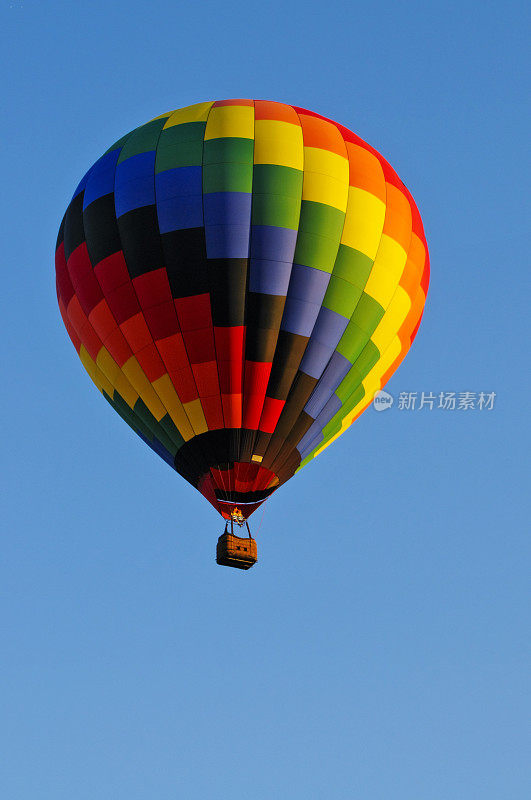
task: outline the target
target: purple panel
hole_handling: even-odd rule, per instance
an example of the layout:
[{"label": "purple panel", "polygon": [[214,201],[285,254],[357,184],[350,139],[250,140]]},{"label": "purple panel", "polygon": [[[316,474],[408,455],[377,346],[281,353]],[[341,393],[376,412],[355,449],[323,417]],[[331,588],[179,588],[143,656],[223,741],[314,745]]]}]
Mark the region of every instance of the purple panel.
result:
[{"label": "purple panel", "polygon": [[116,165],[120,152],[120,148],[103,155],[93,166],[86,182],[85,191],[83,201],[83,210],[85,210],[90,203],[106,195],[114,192]]},{"label": "purple panel", "polygon": [[246,238],[249,239],[250,231],[251,205],[252,197],[251,193],[233,192],[217,192],[213,193],[203,194],[205,224],[212,226],[220,225],[241,226],[246,226],[247,230]]},{"label": "purple panel", "polygon": [[205,235],[206,241],[207,257],[211,259],[224,258],[248,258],[249,250],[249,226],[245,225],[205,225]]},{"label": "purple panel", "polygon": [[280,262],[268,260],[263,260],[251,259],[250,265],[249,282],[249,291],[254,292],[280,296],[286,296],[290,278],[292,263]]},{"label": "purple panel", "polygon": [[297,236],[297,231],[280,227],[253,225],[251,236],[251,258],[276,261],[293,262]]}]

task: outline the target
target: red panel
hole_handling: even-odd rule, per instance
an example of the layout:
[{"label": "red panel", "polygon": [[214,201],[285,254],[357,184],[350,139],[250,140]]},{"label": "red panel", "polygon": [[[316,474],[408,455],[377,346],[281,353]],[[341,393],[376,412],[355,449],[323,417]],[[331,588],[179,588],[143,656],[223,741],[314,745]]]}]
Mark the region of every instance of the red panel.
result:
[{"label": "red panel", "polygon": [[89,314],[89,320],[95,330],[102,340],[104,342],[117,327],[117,324],[105,299],[102,299]]},{"label": "red panel", "polygon": [[223,417],[220,397],[218,396],[205,397],[201,398],[201,402],[207,425],[209,430],[219,429],[224,427]]},{"label": "red panel", "polygon": [[174,302],[180,325],[182,330],[192,330],[200,328],[212,327],[212,320],[210,299],[210,295],[207,293],[184,298],[175,299]]},{"label": "red panel", "polygon": [[133,354],[127,342],[120,329],[117,326],[108,337],[104,340],[104,345],[107,349],[120,368]]},{"label": "red panel", "polygon": [[214,361],[191,365],[197,388],[200,397],[208,397],[214,395],[219,395],[217,364]]},{"label": "red panel", "polygon": [[257,362],[245,360],[244,383],[244,394],[257,394],[265,397],[272,366],[272,362]]},{"label": "red panel", "polygon": [[193,375],[189,366],[183,368],[169,371],[170,378],[179,398],[183,404],[198,399],[198,394]]},{"label": "red panel", "polygon": [[106,299],[113,314],[118,324],[120,324],[131,318],[141,310],[131,282],[128,282],[106,294]]},{"label": "red panel", "polygon": [[214,330],[216,349],[218,360],[237,361],[242,361],[243,355],[245,332],[245,326],[235,326],[231,327],[215,327]]},{"label": "red panel", "polygon": [[102,260],[94,267],[94,271],[105,295],[106,295],[125,283],[129,283],[130,279],[124,256],[122,251],[118,251]]},{"label": "red panel", "polygon": [[71,254],[67,263],[68,271],[74,287],[81,281],[83,277],[93,272],[92,266],[88,254],[86,242],[82,242]]},{"label": "red panel", "polygon": [[156,380],[166,373],[166,369],[161,359],[158,351],[154,344],[151,344],[140,351],[135,353],[136,357],[146,376],[151,383]]},{"label": "red panel", "polygon": [[58,293],[62,298],[66,308],[74,293],[74,291],[68,271],[64,251],[64,244],[63,241],[55,253],[56,278]]},{"label": "red panel", "polygon": [[92,270],[91,272],[85,275],[82,279],[73,281],[74,287],[83,309],[87,315],[98,305],[103,298],[103,294],[100,286]]},{"label": "red panel", "polygon": [[179,332],[179,325],[174,305],[172,299],[170,301],[144,310],[144,317],[154,340],[163,339]]},{"label": "red panel", "polygon": [[211,327],[192,331],[188,331],[184,332],[184,340],[190,363],[199,363],[216,360],[216,353],[214,345],[214,339]]},{"label": "red panel", "polygon": [[81,340],[75,331],[67,315],[66,307],[61,297],[58,302],[60,311],[65,327],[70,338],[78,354],[80,349],[81,344]]},{"label": "red panel", "polygon": [[152,343],[152,338],[142,313],[140,312],[121,324],[120,327],[131,348],[135,354],[148,345]]},{"label": "red panel", "polygon": [[172,297],[168,276],[165,268],[161,268],[134,278],[132,282],[142,308],[148,308],[159,305],[164,302],[171,301]]},{"label": "red panel", "polygon": [[229,99],[227,100],[222,100],[214,102],[213,107],[234,106],[254,106],[254,101],[250,99]]},{"label": "red panel", "polygon": [[242,427],[251,430],[258,430],[264,402],[264,394],[256,394],[252,395],[245,393],[245,400]]},{"label": "red panel", "polygon": [[241,428],[242,422],[242,394],[222,394],[221,397],[225,427],[230,428]]},{"label": "red panel", "polygon": [[273,433],[278,422],[280,415],[285,403],[285,401],[269,397],[266,397],[261,417],[259,430],[268,433]]},{"label": "red panel", "polygon": [[242,379],[243,365],[241,360],[235,361],[226,361],[218,359],[218,368],[220,389],[221,393],[230,394],[236,393],[240,394],[242,391]]},{"label": "red panel", "polygon": [[174,372],[185,368],[190,371],[189,363],[183,341],[182,334],[178,333],[173,335],[156,341],[157,347],[169,372]]}]

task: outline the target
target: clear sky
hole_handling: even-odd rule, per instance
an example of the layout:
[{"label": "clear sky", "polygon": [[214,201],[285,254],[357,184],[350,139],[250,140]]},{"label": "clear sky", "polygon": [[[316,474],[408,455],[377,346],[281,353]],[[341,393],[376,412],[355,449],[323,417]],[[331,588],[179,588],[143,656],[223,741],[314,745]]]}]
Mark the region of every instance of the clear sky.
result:
[{"label": "clear sky", "polygon": [[[528,14],[525,2],[280,2],[76,2],[4,0],[1,8],[2,136],[2,438],[4,531],[0,564],[0,794],[8,800],[454,800],[527,800],[531,796],[529,530],[526,502],[529,443],[525,439],[531,386],[525,376],[529,269],[525,214],[530,189],[524,144],[529,126],[525,79]],[[349,126],[386,156],[412,192],[422,213],[431,254],[432,278],[424,320],[410,354],[388,385],[396,403],[382,414],[370,408],[347,433],[278,493],[255,516],[261,562],[246,574],[214,565],[220,520],[208,503],[136,438],[91,385],[67,337],[56,306],[53,255],[58,226],[77,180],[117,137],[161,112],[203,100],[232,97],[275,99],[310,108]],[[494,409],[399,409],[399,394],[420,392],[496,392]]]}]

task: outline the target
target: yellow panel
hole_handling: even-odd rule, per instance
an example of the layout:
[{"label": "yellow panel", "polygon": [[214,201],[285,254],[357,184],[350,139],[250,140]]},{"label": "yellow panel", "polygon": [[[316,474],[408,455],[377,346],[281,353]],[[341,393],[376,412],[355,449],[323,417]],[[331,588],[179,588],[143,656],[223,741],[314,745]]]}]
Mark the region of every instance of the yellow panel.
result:
[{"label": "yellow panel", "polygon": [[332,206],[344,212],[346,210],[348,199],[348,180],[344,182],[321,173],[309,172],[305,169],[304,173],[303,184],[302,199]]},{"label": "yellow panel", "polygon": [[164,129],[180,124],[185,123],[206,121],[214,101],[210,101],[192,105],[173,111],[164,126]]},{"label": "yellow panel", "polygon": [[289,167],[302,170],[304,165],[302,130],[300,126],[289,122],[266,119],[256,120],[254,134],[255,139],[254,152],[254,164],[271,164]]},{"label": "yellow panel", "polygon": [[115,389],[132,410],[139,396],[138,393],[134,390],[129,381],[121,371],[115,383]]},{"label": "yellow panel", "polygon": [[174,387],[168,374],[166,374],[153,382],[153,386],[162,401],[170,416],[185,441],[193,438],[194,432],[181,402],[179,399]]},{"label": "yellow panel", "polygon": [[217,138],[223,138],[230,137],[254,139],[254,106],[219,106],[212,109],[208,117],[204,139],[207,140]]},{"label": "yellow panel", "polygon": [[208,427],[206,422],[201,404],[200,398],[182,405],[190,421],[194,431],[194,434],[197,435],[208,431]]},{"label": "yellow panel", "polygon": [[385,216],[385,204],[373,194],[361,189],[350,187],[348,194],[348,203],[344,227],[341,242],[363,253],[373,260],[375,259],[382,234]]},{"label": "yellow panel", "polygon": [[96,376],[96,365],[94,361],[91,357],[83,344],[81,344],[79,352],[79,357],[85,369],[94,383],[97,385]]},{"label": "yellow panel", "polygon": [[121,371],[118,365],[104,345],[97,354],[96,364],[114,387],[116,388],[116,382],[121,372]]},{"label": "yellow panel", "polygon": [[169,118],[173,112],[174,111],[170,111],[159,115],[149,120],[149,122],[153,122],[164,118]]},{"label": "yellow panel", "polygon": [[254,454],[251,459],[252,461],[257,463],[261,463],[263,459],[263,456]]},{"label": "yellow panel", "polygon": [[375,299],[382,307],[386,309],[395,291],[402,274],[407,259],[407,255],[403,248],[396,241],[383,233],[374,264],[365,287],[365,292]]},{"label": "yellow panel", "polygon": [[163,416],[167,413],[165,408],[139,364],[136,358],[133,355],[123,366],[122,370],[149,410],[158,422]]},{"label": "yellow panel", "polygon": [[314,147],[304,147],[304,171],[321,173],[332,177],[348,185],[349,181],[349,164],[348,159],[328,150]]},{"label": "yellow panel", "polygon": [[411,298],[399,284],[388,307],[374,332],[373,333],[371,339],[381,353],[384,353],[403,323],[411,307]]}]

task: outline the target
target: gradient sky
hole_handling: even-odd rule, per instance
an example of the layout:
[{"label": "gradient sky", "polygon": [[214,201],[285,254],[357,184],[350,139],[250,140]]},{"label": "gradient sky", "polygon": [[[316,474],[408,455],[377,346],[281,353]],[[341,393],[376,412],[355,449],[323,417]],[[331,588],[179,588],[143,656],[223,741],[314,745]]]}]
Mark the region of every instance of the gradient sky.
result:
[{"label": "gradient sky", "polygon": [[[4,532],[0,565],[0,794],[8,800],[403,800],[527,800],[531,795],[529,537],[526,501],[529,443],[525,441],[531,386],[525,376],[528,304],[526,131],[529,127],[526,42],[527,4],[516,2],[233,2],[73,2],[4,0],[1,7],[2,157],[3,483]],[[53,256],[58,226],[73,190],[86,169],[119,136],[161,112],[204,100],[230,97],[270,98],[310,108],[349,126],[386,156],[414,195],[424,221],[431,256],[432,278],[424,319],[412,350],[387,387],[390,392],[497,392],[493,410],[367,410],[350,431],[282,489],[253,518],[261,562],[245,574],[214,565],[220,520],[207,502],[138,440],[91,385],[63,328],[56,304]]]}]

